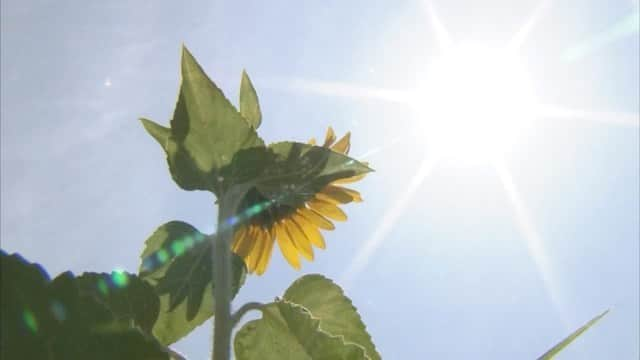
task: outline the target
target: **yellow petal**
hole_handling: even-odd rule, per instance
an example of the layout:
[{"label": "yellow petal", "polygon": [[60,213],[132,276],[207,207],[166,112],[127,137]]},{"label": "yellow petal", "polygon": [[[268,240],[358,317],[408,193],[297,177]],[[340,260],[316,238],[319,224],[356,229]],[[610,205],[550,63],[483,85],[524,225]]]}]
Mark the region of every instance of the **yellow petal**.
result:
[{"label": "yellow petal", "polygon": [[328,185],[323,191],[328,188],[329,188],[333,191],[339,191],[343,192],[347,194],[351,197],[354,202],[362,202],[363,200],[361,194],[357,191],[352,189],[339,186]]},{"label": "yellow petal", "polygon": [[256,270],[266,244],[266,239],[263,232],[261,228],[256,226],[253,235],[253,239],[254,245],[247,262],[246,263],[250,273]]},{"label": "yellow petal", "polygon": [[286,219],[282,221],[291,239],[295,246],[298,250],[307,260],[312,261],[314,257],[313,250],[311,244],[309,240],[299,227],[294,222],[289,219]]},{"label": "yellow petal", "polygon": [[310,208],[314,211],[324,216],[337,221],[345,221],[347,218],[346,214],[339,208],[335,205],[328,202],[316,199],[313,199],[307,202]]},{"label": "yellow petal", "polygon": [[300,263],[298,255],[298,252],[281,223],[276,223],[273,227],[275,230],[276,239],[280,248],[281,252],[289,264],[296,269],[300,269]]},{"label": "yellow petal", "polygon": [[327,186],[314,196],[321,200],[333,203],[334,204],[346,204],[354,201],[353,197],[341,187],[331,186]]},{"label": "yellow petal", "polygon": [[311,138],[308,142],[309,145],[316,145],[316,140],[315,138]]},{"label": "yellow petal", "polygon": [[292,215],[292,219],[301,229],[312,244],[318,248],[325,249],[326,245],[324,239],[322,235],[315,225],[310,222],[298,214],[297,213]]},{"label": "yellow petal", "polygon": [[234,241],[232,247],[232,251],[242,258],[246,260],[250,253],[254,245],[252,237],[250,235],[250,230],[253,226],[249,225],[248,229],[244,227],[238,230],[234,236]]},{"label": "yellow petal", "polygon": [[347,132],[345,135],[332,146],[331,147],[332,150],[339,153],[346,154],[349,152],[350,146],[350,132]]},{"label": "yellow petal", "polygon": [[237,254],[238,250],[241,246],[243,240],[246,233],[246,227],[242,226],[236,230],[233,237],[233,241],[231,247],[232,251]]},{"label": "yellow petal", "polygon": [[266,270],[269,263],[273,247],[275,241],[273,231],[265,229],[263,231],[265,232],[264,237],[266,241],[265,246],[262,251],[262,254],[258,262],[256,273],[261,276]]},{"label": "yellow petal", "polygon": [[360,174],[362,175],[358,175],[346,178],[339,179],[332,182],[330,183],[333,184],[346,184],[355,182],[359,181],[367,175],[368,174]]},{"label": "yellow petal", "polygon": [[324,147],[328,147],[335,142],[336,138],[334,130],[333,131],[332,127],[328,127],[325,137],[325,141],[323,145]]},{"label": "yellow petal", "polygon": [[315,225],[320,228],[327,230],[331,230],[336,229],[332,222],[328,220],[322,216],[312,211],[305,207],[297,208],[298,215],[299,214],[311,223]]}]

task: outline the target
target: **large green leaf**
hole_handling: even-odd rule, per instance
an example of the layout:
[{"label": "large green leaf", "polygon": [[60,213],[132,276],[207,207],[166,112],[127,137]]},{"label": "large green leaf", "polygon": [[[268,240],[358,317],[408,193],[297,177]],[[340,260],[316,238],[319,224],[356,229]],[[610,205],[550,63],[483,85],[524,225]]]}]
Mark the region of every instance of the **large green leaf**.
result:
[{"label": "large green leaf", "polygon": [[364,352],[364,348],[356,344],[348,342],[343,337],[330,334],[320,329],[320,322],[302,306],[285,301],[278,301],[267,306],[262,309],[263,315],[262,319],[249,322],[237,333],[234,342],[235,357],[239,360],[272,360],[301,360],[308,359],[319,360],[324,359],[329,360],[368,359]]},{"label": "large green leaf", "polygon": [[[131,325],[133,319],[120,312],[118,306],[109,307],[115,303],[98,301],[89,292],[82,290],[84,286],[70,273],[63,273],[50,282],[47,274],[39,265],[29,263],[16,254],[10,256],[0,251],[2,282],[2,293],[0,348],[0,357],[6,359],[169,359],[168,353],[158,342]],[[106,290],[113,290],[113,286],[108,286]],[[128,278],[132,282],[138,281],[133,278]],[[125,285],[122,291],[128,291]],[[157,297],[152,292],[150,296]]]},{"label": "large green leaf", "polygon": [[134,326],[138,327],[146,333],[151,335],[153,326],[159,314],[160,306],[160,301],[152,286],[135,275],[122,272],[112,272],[111,274],[101,273],[85,273],[76,279],[77,284],[82,294],[91,296],[97,301],[109,309],[117,320],[131,322]]},{"label": "large green leaf", "polygon": [[540,357],[539,356],[538,360],[548,360],[552,359],[561,351],[565,348],[586,331],[596,323],[610,311],[607,310],[592,319],[560,342]]},{"label": "large green leaf", "polygon": [[257,94],[251,81],[247,73],[243,69],[241,81],[239,100],[239,107],[241,115],[246,119],[248,123],[256,129],[260,126],[262,117]]},{"label": "large green leaf", "polygon": [[356,309],[349,298],[345,296],[341,288],[330,280],[318,274],[312,274],[301,277],[288,288],[283,297],[286,300],[300,305],[306,308],[314,317],[320,321],[320,327],[325,331],[333,335],[339,335],[344,337],[345,341],[358,344],[365,348],[367,356],[373,360],[381,359]]},{"label": "large green leaf", "polygon": [[225,97],[221,90],[211,81],[189,51],[183,46],[181,68],[182,80],[169,134],[167,137],[167,129],[146,119],[142,120],[144,127],[161,145],[167,154],[170,171],[173,178],[180,187],[186,190],[209,190],[220,196],[220,169],[229,164],[239,150],[255,147],[265,146],[253,128]]},{"label": "large green leaf", "polygon": [[[352,358],[381,359],[355,308],[339,287],[330,280],[320,275],[306,275],[295,281],[284,294],[283,300],[262,306],[263,318],[246,323],[235,337],[235,356],[240,360],[260,359],[263,354],[273,354],[273,359],[316,359],[320,358],[333,359]],[[317,347],[324,348],[321,352]],[[351,348],[348,344],[357,346]]]},{"label": "large green leaf", "polygon": [[[211,256],[211,243],[206,241],[207,237],[188,223],[173,221],[160,226],[145,242],[145,248],[142,254],[141,277],[154,285],[156,293],[160,296],[160,314],[153,328],[153,334],[163,344],[171,344],[188,334],[214,314],[213,283],[213,266]],[[234,254],[232,260],[233,281],[232,286],[234,296],[245,281],[246,268],[241,258]]]},{"label": "large green leaf", "polygon": [[[170,265],[175,259],[175,255],[181,255],[185,251],[204,241],[205,236],[192,226],[184,222],[178,221],[171,221],[159,227],[145,242],[145,247],[141,255],[140,276],[155,286],[165,274]],[[167,345],[173,343],[183,337],[212,316],[214,303],[212,296],[205,296],[201,304],[203,310],[190,320],[187,320],[187,303],[183,302],[170,312],[170,294],[160,295],[160,314],[153,328],[153,335],[163,344]],[[205,289],[205,294],[210,294],[212,290],[210,286]]]},{"label": "large green leaf", "polygon": [[189,224],[181,221],[171,221],[160,226],[154,232],[145,242],[145,246],[141,255],[141,265],[139,271],[144,277],[148,277],[157,278],[163,275],[166,269],[175,256],[183,254],[187,250],[191,249],[197,244],[205,241],[205,235]]}]

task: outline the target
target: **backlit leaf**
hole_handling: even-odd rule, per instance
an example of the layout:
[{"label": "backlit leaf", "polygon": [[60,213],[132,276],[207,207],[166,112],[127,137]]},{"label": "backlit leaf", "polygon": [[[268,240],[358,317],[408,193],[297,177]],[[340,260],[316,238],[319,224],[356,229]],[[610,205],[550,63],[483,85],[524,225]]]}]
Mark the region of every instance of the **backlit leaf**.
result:
[{"label": "backlit leaf", "polygon": [[234,344],[235,357],[239,360],[290,360],[317,360],[321,359],[332,360],[346,360],[367,359],[361,346],[346,341],[341,337],[330,334],[320,329],[320,321],[314,318],[304,307],[285,301],[278,301],[263,308],[263,319],[252,321],[244,325],[235,337]]},{"label": "backlit leaf", "polygon": [[[131,324],[131,318],[122,313],[114,316],[114,312],[119,312],[117,306],[110,308],[107,302],[98,301],[90,294],[82,290],[83,286],[70,272],[61,274],[50,282],[47,274],[39,265],[29,263],[16,254],[10,256],[0,251],[2,280],[1,309],[0,359],[96,359],[100,360],[115,359],[169,359],[168,352],[154,339],[146,335]],[[114,286],[107,286],[107,291],[112,291]],[[134,283],[140,280],[129,278]]]},{"label": "backlit leaf", "polygon": [[538,360],[548,360],[553,359],[556,355],[570,344],[577,338],[596,323],[610,311],[607,310],[592,319],[584,325],[575,331],[540,357],[539,356]]},{"label": "backlit leaf", "polygon": [[[142,257],[143,261],[140,269],[141,277],[151,283],[160,297],[160,314],[153,328],[153,334],[163,345],[171,344],[188,334],[214,314],[214,301],[212,293],[213,279],[213,264],[211,258],[211,240],[192,226],[183,222],[173,221],[159,227],[146,242]],[[234,297],[244,282],[246,273],[245,265],[241,258],[232,254],[232,289]]]},{"label": "backlit leaf", "polygon": [[320,275],[306,275],[294,282],[285,293],[284,298],[261,308],[263,315],[261,319],[247,322],[237,334],[235,340],[235,357],[240,360],[261,359],[264,354],[274,354],[263,359],[381,359],[355,308],[339,287],[329,280]]},{"label": "backlit leaf", "polygon": [[260,126],[262,117],[257,94],[253,85],[247,73],[243,69],[240,88],[239,105],[241,115],[246,119],[248,123],[256,129]]},{"label": "backlit leaf", "polygon": [[332,151],[328,148],[293,142],[282,142],[269,145],[269,150],[273,152],[273,163],[268,166],[258,181],[257,188],[266,198],[275,200],[292,206],[296,206],[305,201],[311,199],[314,195],[331,182],[339,179],[346,178],[366,173],[372,171],[369,167],[345,155]]},{"label": "backlit leaf", "polygon": [[[161,126],[146,119],[142,120],[144,127],[161,145],[167,154],[170,171],[174,180],[184,190],[209,190],[220,196],[220,170],[231,162],[235,154],[242,149],[263,146],[263,142],[258,136],[254,129],[225,97],[221,90],[211,81],[188,50],[183,47],[181,69],[182,79],[179,93],[170,129]],[[167,130],[171,130],[168,137]]]},{"label": "backlit leaf", "polygon": [[[134,326],[138,327],[148,334],[152,334],[152,329],[155,322],[158,317],[160,308],[160,301],[153,288],[150,284],[134,275],[121,272],[114,272],[110,274],[102,273],[84,273],[76,279],[77,284],[82,294],[91,296],[100,303],[110,310],[116,319],[121,321],[132,322]],[[126,286],[120,286],[114,283],[114,279],[126,279]]]},{"label": "backlit leaf", "polygon": [[345,341],[359,344],[365,348],[367,356],[373,360],[380,359],[370,336],[356,309],[349,298],[345,296],[341,288],[330,280],[321,275],[313,274],[301,277],[288,288],[283,297],[286,300],[303,306],[312,314],[314,318],[319,319],[321,328],[330,334],[343,336]]}]

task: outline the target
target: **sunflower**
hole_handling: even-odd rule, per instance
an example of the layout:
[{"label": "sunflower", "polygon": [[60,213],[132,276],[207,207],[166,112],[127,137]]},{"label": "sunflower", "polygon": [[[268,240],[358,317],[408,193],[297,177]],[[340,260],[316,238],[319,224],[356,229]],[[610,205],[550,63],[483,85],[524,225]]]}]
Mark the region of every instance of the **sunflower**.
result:
[{"label": "sunflower", "polygon": [[[360,192],[339,185],[357,181],[363,178],[363,174],[357,176],[341,179],[331,182],[298,207],[293,207],[281,204],[274,206],[250,219],[247,223],[240,226],[235,231],[232,244],[232,251],[244,259],[249,273],[263,274],[267,268],[276,240],[284,257],[289,264],[296,269],[301,268],[300,255],[311,262],[314,257],[313,247],[324,249],[326,245],[320,230],[333,230],[335,227],[332,221],[345,221],[348,217],[337,205],[363,201]],[[350,132],[337,141],[333,129],[329,126],[322,146],[342,154],[348,154],[350,147]],[[245,201],[248,206],[258,203],[263,200],[258,191],[254,189],[247,194]],[[310,139],[309,144],[316,145],[315,139]]]}]

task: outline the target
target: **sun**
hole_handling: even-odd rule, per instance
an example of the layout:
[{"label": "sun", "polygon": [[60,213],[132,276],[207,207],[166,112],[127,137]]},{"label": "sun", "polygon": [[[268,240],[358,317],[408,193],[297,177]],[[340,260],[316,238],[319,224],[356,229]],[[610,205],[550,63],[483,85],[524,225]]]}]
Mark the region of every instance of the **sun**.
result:
[{"label": "sun", "polygon": [[420,130],[424,132],[428,149],[442,157],[465,163],[474,163],[492,161],[503,157],[529,128],[535,115],[535,98],[531,82],[523,62],[512,52],[480,45],[453,46],[445,50],[444,54],[429,64],[420,80],[419,90],[414,95],[413,104],[419,115]]}]

